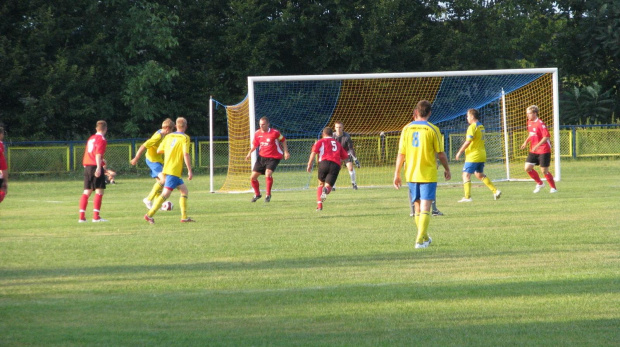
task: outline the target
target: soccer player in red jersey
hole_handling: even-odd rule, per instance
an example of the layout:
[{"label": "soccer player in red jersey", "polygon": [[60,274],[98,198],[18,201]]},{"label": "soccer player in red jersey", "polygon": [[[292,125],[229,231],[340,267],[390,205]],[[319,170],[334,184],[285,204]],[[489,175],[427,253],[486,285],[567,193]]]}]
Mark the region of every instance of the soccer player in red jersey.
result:
[{"label": "soccer player in red jersey", "polygon": [[344,149],[337,139],[333,139],[333,130],[329,127],[323,128],[322,138],[315,143],[312,148],[307,166],[307,172],[311,173],[313,163],[317,154],[319,155],[318,174],[319,184],[317,188],[317,211],[323,210],[323,203],[336,181],[341,168],[341,161],[349,158],[349,154]]},{"label": "soccer player in red jersey", "polygon": [[4,152],[5,152],[4,144],[3,142],[5,134],[3,127],[0,127],[0,203],[4,200],[8,190],[8,167]]},{"label": "soccer player in red jersey", "polygon": [[270,127],[269,119],[263,116],[259,121],[259,125],[260,129],[256,131],[252,144],[252,146],[245,159],[246,161],[250,159],[253,152],[259,147],[258,156],[251,175],[251,185],[255,194],[251,201],[255,202],[262,197],[260,193],[260,189],[258,179],[259,175],[265,175],[266,187],[266,194],[265,203],[270,202],[273,179],[272,175],[282,158],[288,160],[290,156],[285,137],[277,130]]},{"label": "soccer player in red jersey", "polygon": [[540,165],[540,171],[546,179],[550,186],[550,193],[555,193],[557,191],[553,176],[549,171],[551,156],[551,148],[550,135],[546,126],[542,120],[538,118],[539,107],[532,105],[527,108],[526,112],[528,121],[527,126],[529,135],[520,148],[525,149],[528,142],[530,143],[530,148],[528,156],[525,163],[525,170],[536,183],[534,193],[538,193],[544,184],[540,177],[534,168],[536,165]]},{"label": "soccer player in red jersey", "polygon": [[96,129],[97,132],[88,139],[83,157],[84,175],[84,190],[79,205],[79,223],[86,222],[85,211],[88,204],[88,200],[94,189],[96,193],[93,204],[93,217],[92,222],[106,222],[108,221],[100,217],[100,210],[102,203],[102,198],[106,187],[104,169],[103,170],[104,160],[104,156],[107,145],[107,141],[104,136],[107,132],[107,123],[102,120],[97,122]]}]

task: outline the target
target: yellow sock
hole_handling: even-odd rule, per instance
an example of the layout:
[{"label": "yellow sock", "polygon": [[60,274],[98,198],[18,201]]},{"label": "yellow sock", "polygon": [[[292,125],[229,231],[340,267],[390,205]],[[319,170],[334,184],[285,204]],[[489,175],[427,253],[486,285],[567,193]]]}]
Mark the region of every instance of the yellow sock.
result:
[{"label": "yellow sock", "polygon": [[181,211],[182,217],[182,219],[187,219],[187,198],[189,197],[182,195],[179,199],[179,203]]},{"label": "yellow sock", "polygon": [[427,231],[430,220],[430,216],[429,211],[424,211],[420,213],[418,225],[418,232],[416,240],[416,243],[421,244],[428,240],[429,239]]},{"label": "yellow sock", "polygon": [[471,181],[467,181],[463,183],[464,189],[464,197],[468,199],[471,197]]},{"label": "yellow sock", "polygon": [[162,196],[160,194],[154,201],[152,208],[148,211],[147,215],[150,217],[154,217],[152,216],[159,210],[166,199]]},{"label": "yellow sock", "polygon": [[497,189],[496,188],[489,178],[485,176],[485,177],[482,181],[493,193],[494,195],[497,191]]},{"label": "yellow sock", "polygon": [[415,225],[416,223],[416,228],[419,228],[419,219],[420,215],[421,214],[417,213],[414,215]]},{"label": "yellow sock", "polygon": [[160,195],[163,189],[163,185],[159,184],[161,183],[156,182],[153,186],[151,191],[147,197],[148,200],[152,201]]}]

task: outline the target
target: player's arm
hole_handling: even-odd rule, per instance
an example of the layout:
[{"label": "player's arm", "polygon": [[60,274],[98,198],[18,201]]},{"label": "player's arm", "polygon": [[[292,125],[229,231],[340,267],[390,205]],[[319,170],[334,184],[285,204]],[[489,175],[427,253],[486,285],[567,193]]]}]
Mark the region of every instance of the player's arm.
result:
[{"label": "player's arm", "polygon": [[103,171],[103,158],[102,154],[98,153],[96,154],[95,155],[95,159],[97,167],[95,173],[95,177],[100,177]]},{"label": "player's arm", "polygon": [[520,147],[520,149],[525,149],[527,145],[527,144],[530,140],[530,136],[528,134],[528,136],[524,142]]},{"label": "player's arm", "polygon": [[547,136],[545,137],[544,137],[533,147],[531,151],[534,152],[543,144],[547,142],[547,141],[551,138]]},{"label": "player's arm", "polygon": [[438,152],[437,155],[437,157],[444,168],[444,174],[445,180],[449,180],[451,179],[451,175],[449,165],[447,155],[444,153],[446,152]]},{"label": "player's arm", "polygon": [[458,152],[456,154],[455,159],[458,160],[459,160],[460,155],[462,154],[471,143],[473,141],[467,140],[466,140],[460,148]]},{"label": "player's arm", "polygon": [[184,158],[184,161],[188,171],[188,179],[191,180],[192,180],[193,176],[193,172],[192,170],[190,154],[189,153],[185,153],[183,154]]},{"label": "player's arm", "polygon": [[401,153],[400,152],[397,156],[394,175],[393,184],[396,189],[400,189],[400,188],[402,184],[400,173],[405,160],[405,155]]},{"label": "player's arm", "polygon": [[283,140],[279,140],[281,143],[283,147],[284,151],[284,159],[287,160],[290,158],[290,154],[288,150],[288,147],[286,139],[283,136],[282,139]]},{"label": "player's arm", "polygon": [[313,165],[316,155],[317,154],[313,151],[311,151],[309,159],[307,165],[307,171],[309,174],[312,170]]},{"label": "player's arm", "polygon": [[136,153],[135,157],[131,160],[130,159],[130,164],[135,166],[137,163],[137,162],[143,153],[145,152],[146,148],[143,143],[143,145],[141,145]]}]

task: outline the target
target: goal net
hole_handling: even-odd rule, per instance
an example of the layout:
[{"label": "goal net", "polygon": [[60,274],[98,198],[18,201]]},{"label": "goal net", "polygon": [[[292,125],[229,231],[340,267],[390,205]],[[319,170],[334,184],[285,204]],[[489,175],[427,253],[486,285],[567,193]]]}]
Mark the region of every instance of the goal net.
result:
[{"label": "goal net", "polygon": [[[531,69],[411,73],[248,77],[248,96],[239,104],[226,107],[228,121],[229,153],[228,173],[220,192],[250,191],[249,177],[254,160],[245,161],[252,137],[258,126],[259,118],[268,116],[272,128],[278,129],[286,138],[291,156],[289,160],[282,160],[274,174],[274,190],[303,189],[316,184],[316,167],[311,174],[305,171],[312,144],[318,139],[323,128],[339,121],[344,124],[344,131],[351,135],[361,168],[356,168],[356,180],[359,187],[391,186],[400,132],[405,125],[412,121],[413,110],[419,100],[429,100],[432,104],[432,113],[429,121],[438,126],[444,138],[445,150],[455,173],[460,171],[463,161],[455,162],[454,156],[464,141],[468,124],[465,116],[469,107],[478,109],[486,131],[485,139],[487,154],[485,172],[493,180],[526,180],[530,178],[522,169],[528,151],[518,149],[527,137],[525,109],[532,104],[540,107],[539,116],[550,129],[554,149],[552,156],[555,177],[560,180],[557,69]],[[351,187],[350,178],[344,166],[335,187]]]}]

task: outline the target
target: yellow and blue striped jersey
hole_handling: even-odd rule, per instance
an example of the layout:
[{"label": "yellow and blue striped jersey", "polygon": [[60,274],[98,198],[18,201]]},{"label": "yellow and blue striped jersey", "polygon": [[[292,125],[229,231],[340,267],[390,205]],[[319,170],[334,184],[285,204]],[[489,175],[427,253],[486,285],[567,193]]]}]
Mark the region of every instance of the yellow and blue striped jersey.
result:
[{"label": "yellow and blue striped jersey", "polygon": [[159,130],[153,134],[151,138],[144,142],[143,145],[147,150],[146,153],[146,157],[149,161],[154,162],[164,163],[164,159],[163,154],[157,153],[158,148],[164,136],[161,134],[161,130]]},{"label": "yellow and blue striped jersey", "polygon": [[187,134],[179,132],[175,132],[167,135],[164,138],[158,149],[158,153],[163,150],[165,158],[163,170],[163,174],[181,177],[182,175],[184,160],[184,154],[189,153],[190,147],[190,138]]},{"label": "yellow and blue striped jersey", "polygon": [[484,138],[485,129],[483,124],[479,122],[471,123],[468,129],[466,135],[466,140],[471,141],[470,145],[465,149],[466,162],[471,162],[478,163],[486,161],[486,154]]},{"label": "yellow and blue striped jersey", "polygon": [[404,180],[407,182],[426,183],[437,182],[437,170],[436,153],[443,152],[444,147],[439,128],[428,121],[413,121],[404,127],[401,134],[398,153],[405,155],[405,173]]}]

